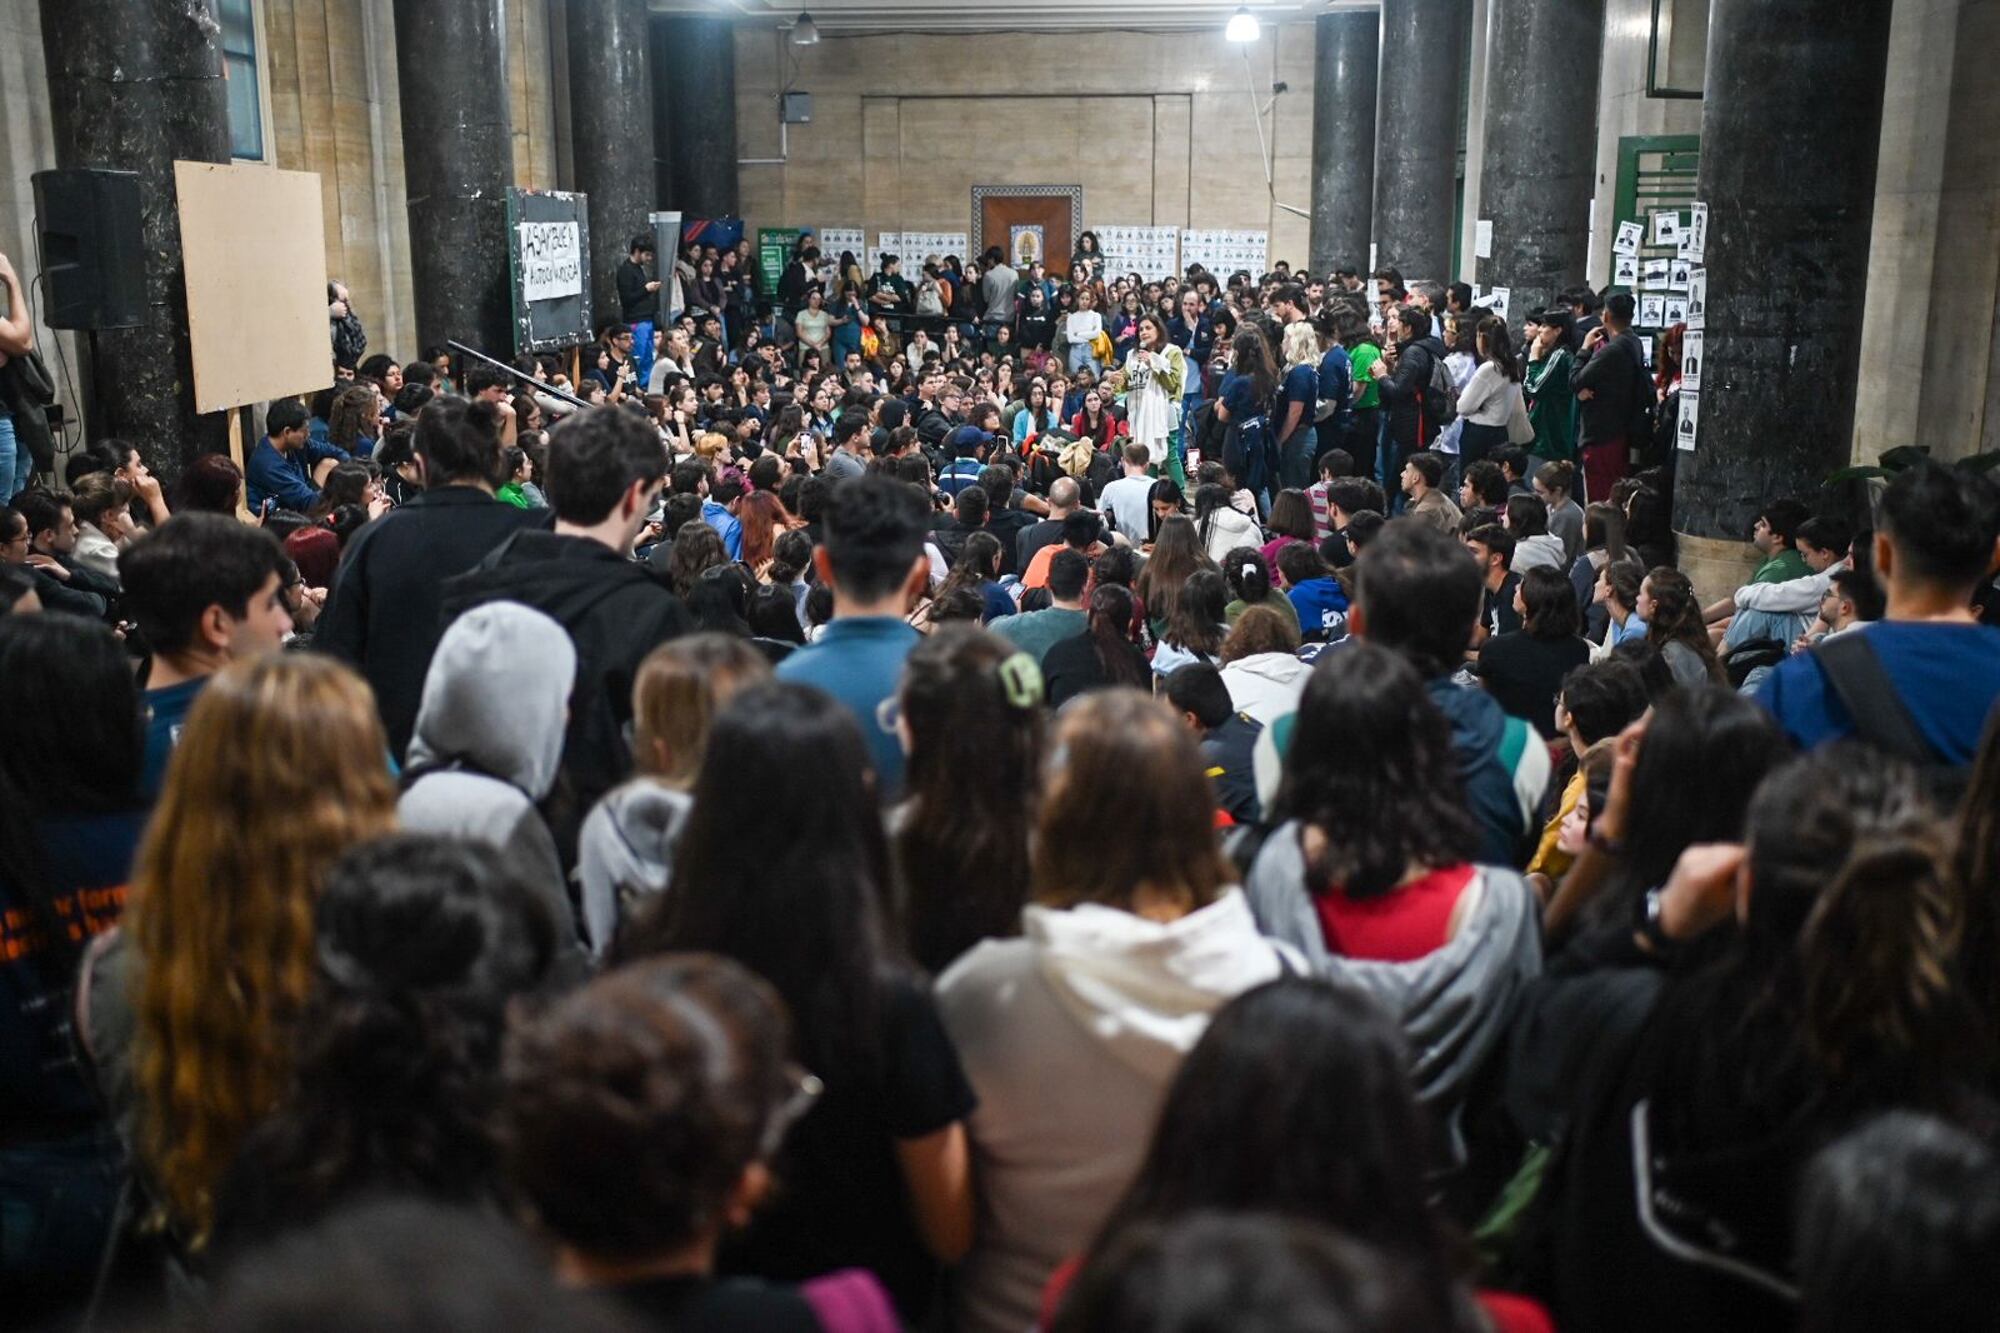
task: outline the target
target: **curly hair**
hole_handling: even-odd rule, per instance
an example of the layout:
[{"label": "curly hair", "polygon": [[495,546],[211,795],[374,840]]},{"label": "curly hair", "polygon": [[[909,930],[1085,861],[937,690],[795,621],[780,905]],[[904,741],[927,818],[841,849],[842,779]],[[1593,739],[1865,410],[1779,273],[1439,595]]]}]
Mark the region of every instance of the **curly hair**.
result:
[{"label": "curly hair", "polygon": [[342,850],[394,828],[396,790],[388,772],[386,739],[367,685],[345,665],[313,654],[281,654],[233,665],[212,677],[192,708],[134,870],[129,928],[139,967],[133,1053],[139,1157],[169,1221],[193,1249],[206,1243],[216,1184],[250,1126],[276,1105],[290,1073],[293,1028],[312,987],[315,903],[326,870]]}]

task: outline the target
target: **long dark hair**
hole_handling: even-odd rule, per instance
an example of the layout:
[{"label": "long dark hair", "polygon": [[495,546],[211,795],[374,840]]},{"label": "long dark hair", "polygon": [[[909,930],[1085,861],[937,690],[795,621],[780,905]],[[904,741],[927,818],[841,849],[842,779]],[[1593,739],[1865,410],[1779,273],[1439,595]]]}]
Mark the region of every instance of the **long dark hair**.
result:
[{"label": "long dark hair", "polygon": [[0,679],[7,683],[7,705],[0,709],[0,881],[34,926],[43,947],[30,952],[50,989],[67,989],[82,952],[53,898],[68,887],[51,883],[42,850],[41,821],[49,817],[101,814],[134,809],[145,743],[138,694],[128,657],[108,628],[76,616],[11,614],[0,618]]},{"label": "long dark hair", "polygon": [[999,539],[989,532],[977,530],[968,537],[950,573],[935,595],[935,599],[942,599],[951,593],[963,589],[981,595],[983,604],[983,584],[998,577],[1002,551]]},{"label": "long dark hair", "polygon": [[1244,546],[1231,549],[1224,559],[1223,572],[1236,599],[1244,603],[1247,607],[1263,605],[1273,596],[1273,590],[1270,569],[1260,551],[1256,547]]},{"label": "long dark hair", "polygon": [[[1285,978],[1249,990],[1220,1008],[1168,1087],[1148,1152],[1135,1178],[1097,1235],[1093,1257],[1133,1226],[1172,1220],[1196,1211],[1263,1212],[1324,1223],[1341,1233],[1370,1243],[1422,1271],[1426,1291],[1454,1291],[1456,1263],[1448,1230],[1428,1202],[1427,1118],[1407,1074],[1409,1056],[1398,1024],[1363,993],[1318,979]],[[1467,1310],[1442,1309],[1439,1326],[1466,1322]]]},{"label": "long dark hair", "polygon": [[1628,926],[1645,891],[1667,881],[1683,850],[1696,843],[1740,841],[1745,812],[1760,782],[1785,756],[1787,743],[1770,714],[1750,700],[1723,688],[1704,685],[1671,689],[1657,701],[1633,772],[1631,810],[1625,850],[1611,878],[1594,898],[1585,916],[1593,926]]},{"label": "long dark hair", "polygon": [[777,987],[798,1023],[800,1051],[808,1066],[830,1084],[852,1077],[870,1078],[880,1070],[880,990],[895,956],[883,921],[889,861],[868,749],[850,712],[818,689],[794,683],[767,681],[741,690],[715,719],[674,864],[672,892],[650,900],[618,952],[627,957],[682,951],[708,951],[735,958]]},{"label": "long dark hair", "polygon": [[1086,628],[1109,684],[1143,686],[1146,682],[1145,663],[1131,637],[1136,608],[1134,597],[1128,589],[1117,584],[1099,583],[1092,592]]},{"label": "long dark hair", "polygon": [[1479,359],[1492,363],[1508,381],[1517,382],[1522,379],[1522,369],[1514,351],[1512,340],[1506,321],[1498,316],[1489,314],[1479,320],[1474,334]]},{"label": "long dark hair", "polygon": [[242,1191],[234,1208],[226,1188],[217,1225],[240,1241],[255,1242],[273,1222],[305,1223],[365,1191],[411,1192],[468,1203],[491,1201],[497,1189],[498,1147],[493,1132],[500,1044],[509,1000],[544,983],[556,953],[556,929],[549,909],[489,845],[435,835],[403,833],[359,845],[332,866],[315,911],[317,975],[302,1021],[294,1087],[275,1112],[249,1136],[230,1181]]},{"label": "long dark hair", "polygon": [[1419,673],[1401,653],[1364,641],[1331,656],[1315,669],[1302,696],[1273,814],[1275,823],[1290,819],[1329,833],[1324,850],[1307,865],[1307,890],[1317,896],[1338,890],[1351,900],[1378,897],[1396,887],[1412,864],[1435,868],[1472,859],[1479,839],[1466,808],[1447,721],[1429,696]]},{"label": "long dark hair", "polygon": [[917,645],[907,661],[898,699],[912,741],[906,778],[910,797],[894,847],[902,894],[900,915],[904,940],[913,959],[935,974],[981,939],[1016,936],[1030,884],[1029,841],[1043,730],[1039,691],[1028,691],[1023,674],[1012,668],[1018,651],[995,635],[972,626],[946,625]]},{"label": "long dark hair", "polygon": [[1187,579],[1198,570],[1215,568],[1199,542],[1192,519],[1176,514],[1161,522],[1157,533],[1153,552],[1139,575],[1134,591],[1145,603],[1149,615],[1162,621],[1171,621],[1174,608]]},{"label": "long dark hair", "polygon": [[1521,576],[1520,593],[1525,610],[1523,629],[1530,638],[1556,642],[1577,638],[1582,627],[1574,586],[1566,575],[1553,567],[1535,566]]},{"label": "long dark hair", "polygon": [[1695,652],[1704,665],[1711,680],[1721,684],[1725,678],[1706,628],[1701,606],[1686,575],[1674,568],[1661,566],[1648,571],[1644,581],[1650,585],[1655,606],[1654,615],[1648,622],[1647,641],[1662,654],[1669,643],[1680,642]]},{"label": "long dark hair", "polygon": [[1227,631],[1225,623],[1230,588],[1222,575],[1213,569],[1200,569],[1188,577],[1177,599],[1163,637],[1167,643],[1201,656],[1212,658],[1219,652]]},{"label": "long dark hair", "polygon": [[1267,410],[1276,391],[1278,378],[1269,343],[1261,332],[1253,326],[1246,326],[1235,333],[1230,343],[1233,368],[1250,379],[1258,411]]}]

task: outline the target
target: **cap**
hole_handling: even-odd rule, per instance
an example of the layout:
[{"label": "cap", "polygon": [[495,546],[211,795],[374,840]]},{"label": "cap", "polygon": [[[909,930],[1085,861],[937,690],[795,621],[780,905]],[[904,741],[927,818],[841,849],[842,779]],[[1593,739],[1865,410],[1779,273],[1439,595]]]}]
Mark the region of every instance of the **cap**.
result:
[{"label": "cap", "polygon": [[943,443],[945,447],[955,452],[967,446],[983,446],[991,443],[997,436],[970,425],[962,425],[950,431]]}]

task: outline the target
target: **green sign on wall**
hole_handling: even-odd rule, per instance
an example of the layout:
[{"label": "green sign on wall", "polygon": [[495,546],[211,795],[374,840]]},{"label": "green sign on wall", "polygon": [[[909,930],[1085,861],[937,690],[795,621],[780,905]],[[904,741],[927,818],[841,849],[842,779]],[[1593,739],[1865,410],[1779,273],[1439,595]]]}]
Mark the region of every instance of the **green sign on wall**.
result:
[{"label": "green sign on wall", "polygon": [[786,266],[802,234],[802,228],[760,228],[758,235],[758,252],[762,291],[768,294],[775,293]]}]

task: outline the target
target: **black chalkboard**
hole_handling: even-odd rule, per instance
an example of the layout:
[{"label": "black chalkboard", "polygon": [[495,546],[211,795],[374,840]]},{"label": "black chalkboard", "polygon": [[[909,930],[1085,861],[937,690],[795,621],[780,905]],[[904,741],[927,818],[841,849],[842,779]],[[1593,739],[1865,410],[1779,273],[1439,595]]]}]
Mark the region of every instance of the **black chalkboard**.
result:
[{"label": "black chalkboard", "polygon": [[515,353],[557,350],[588,342],[594,337],[586,195],[575,193],[508,188],[507,211]]}]

